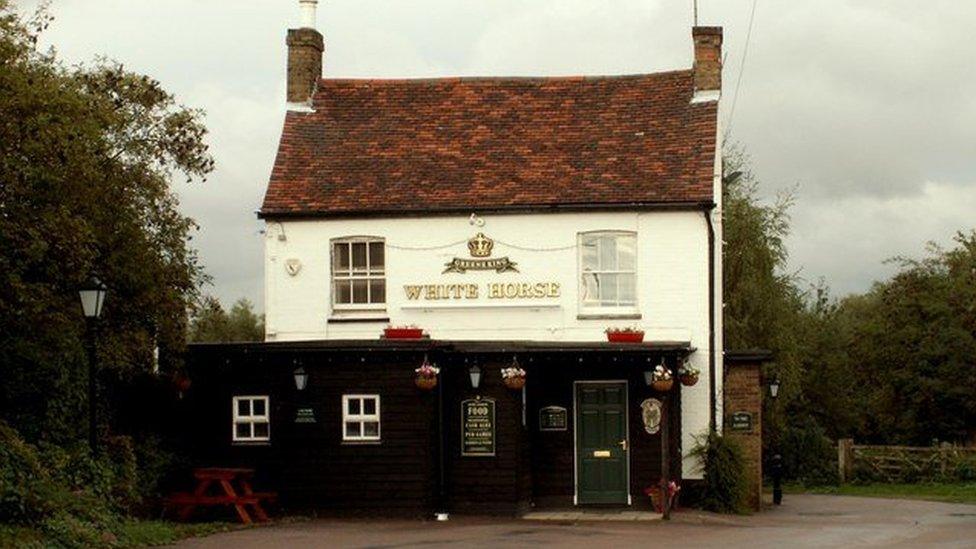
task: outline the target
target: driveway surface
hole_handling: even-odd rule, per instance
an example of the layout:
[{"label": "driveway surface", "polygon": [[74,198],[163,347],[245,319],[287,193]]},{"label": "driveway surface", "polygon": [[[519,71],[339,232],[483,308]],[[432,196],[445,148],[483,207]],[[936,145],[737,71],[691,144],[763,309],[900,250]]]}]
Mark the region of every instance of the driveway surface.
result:
[{"label": "driveway surface", "polygon": [[818,495],[787,495],[782,506],[753,516],[731,517],[688,511],[679,512],[671,522],[535,521],[465,517],[454,517],[448,522],[389,520],[352,520],[326,519],[241,530],[182,542],[178,548],[326,547],[333,548],[493,547],[583,547],[590,549],[630,547],[822,547],[976,547],[976,505]]}]

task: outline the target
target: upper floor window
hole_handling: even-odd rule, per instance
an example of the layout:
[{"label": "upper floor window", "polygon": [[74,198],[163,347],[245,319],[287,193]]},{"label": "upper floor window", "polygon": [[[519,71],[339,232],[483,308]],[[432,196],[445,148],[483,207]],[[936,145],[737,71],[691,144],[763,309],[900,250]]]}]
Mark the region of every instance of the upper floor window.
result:
[{"label": "upper floor window", "polygon": [[232,440],[236,442],[266,442],[270,440],[269,396],[234,396],[232,400],[232,413],[233,417],[232,426]]},{"label": "upper floor window", "polygon": [[334,309],[384,309],[386,300],[385,257],[385,245],[383,239],[372,237],[353,237],[332,240],[332,284]]},{"label": "upper floor window", "polygon": [[614,231],[586,233],[580,234],[581,306],[588,309],[608,308],[613,309],[634,309],[636,305],[636,233]]}]

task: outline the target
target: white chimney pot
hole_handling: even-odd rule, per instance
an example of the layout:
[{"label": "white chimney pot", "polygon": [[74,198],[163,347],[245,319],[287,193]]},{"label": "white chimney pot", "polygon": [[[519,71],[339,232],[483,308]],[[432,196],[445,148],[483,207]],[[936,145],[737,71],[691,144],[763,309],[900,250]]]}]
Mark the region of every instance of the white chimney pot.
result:
[{"label": "white chimney pot", "polygon": [[299,0],[301,12],[301,28],[316,28],[316,7],[319,0]]}]

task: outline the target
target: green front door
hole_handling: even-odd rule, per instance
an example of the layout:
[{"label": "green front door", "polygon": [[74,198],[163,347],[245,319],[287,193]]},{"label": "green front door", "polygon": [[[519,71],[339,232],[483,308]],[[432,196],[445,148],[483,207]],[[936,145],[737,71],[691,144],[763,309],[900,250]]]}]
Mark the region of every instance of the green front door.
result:
[{"label": "green front door", "polygon": [[628,504],[628,452],[626,408],[626,383],[577,383],[576,388],[576,414],[577,460],[577,495],[579,504]]}]

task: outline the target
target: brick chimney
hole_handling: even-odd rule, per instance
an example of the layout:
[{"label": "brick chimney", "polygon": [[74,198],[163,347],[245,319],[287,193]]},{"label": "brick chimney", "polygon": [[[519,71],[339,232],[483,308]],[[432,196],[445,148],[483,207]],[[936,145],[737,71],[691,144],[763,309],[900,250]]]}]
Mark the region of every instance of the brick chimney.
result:
[{"label": "brick chimney", "polygon": [[318,81],[322,75],[322,63],[324,48],[323,35],[316,30],[316,10],[317,0],[299,0],[302,14],[301,28],[288,30],[286,42],[288,48],[287,71],[287,102],[296,104],[309,103]]},{"label": "brick chimney", "polygon": [[722,66],[721,51],[723,36],[722,27],[701,27],[695,26],[692,32],[694,44],[694,78],[695,92],[721,92],[721,70]]}]

